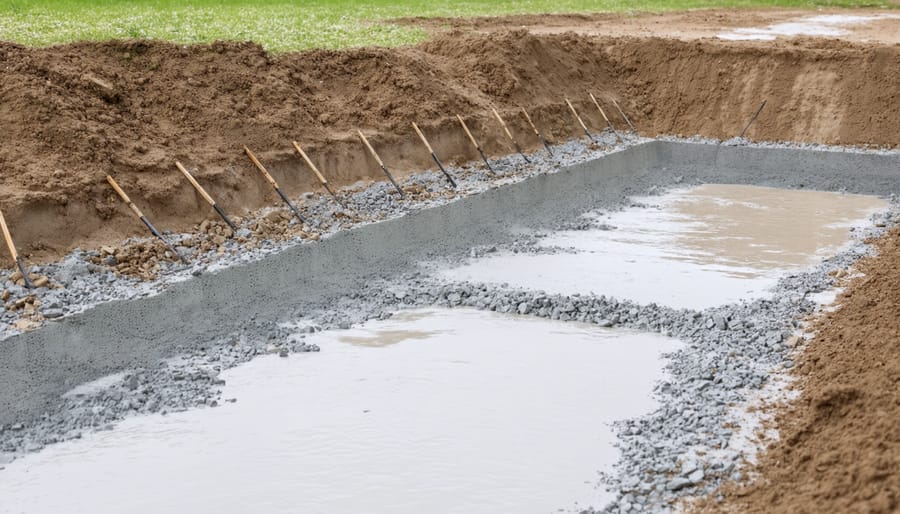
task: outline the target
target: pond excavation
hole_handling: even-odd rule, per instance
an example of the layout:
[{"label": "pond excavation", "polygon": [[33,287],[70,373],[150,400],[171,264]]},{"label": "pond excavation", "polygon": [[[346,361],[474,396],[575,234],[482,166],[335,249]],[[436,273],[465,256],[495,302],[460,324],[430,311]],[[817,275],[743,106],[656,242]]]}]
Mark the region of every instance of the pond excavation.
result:
[{"label": "pond excavation", "polygon": [[[73,505],[86,512],[188,509],[200,512],[243,511],[250,504],[272,512],[311,511],[354,512],[377,507],[378,512],[614,511],[625,505],[664,512],[679,498],[708,492],[737,473],[756,445],[741,445],[735,423],[776,374],[791,368],[803,318],[819,309],[816,299],[836,285],[833,278],[870,250],[864,239],[883,233],[896,217],[898,155],[654,141],[388,220],[339,232],[314,244],[289,247],[258,261],[227,267],[174,284],[154,296],[104,304],[5,341],[8,351],[0,355],[0,478],[0,512],[54,512]],[[50,489],[69,488],[68,495],[43,495]]]}]

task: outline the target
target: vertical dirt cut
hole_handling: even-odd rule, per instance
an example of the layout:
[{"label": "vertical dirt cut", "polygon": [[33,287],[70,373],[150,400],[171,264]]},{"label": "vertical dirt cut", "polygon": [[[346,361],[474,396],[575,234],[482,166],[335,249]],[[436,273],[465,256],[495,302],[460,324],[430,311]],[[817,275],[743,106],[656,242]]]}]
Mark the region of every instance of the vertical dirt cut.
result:
[{"label": "vertical dirt cut", "polygon": [[445,162],[478,160],[453,115],[465,115],[490,155],[513,152],[488,108],[496,105],[526,149],[539,149],[539,143],[518,110],[523,105],[552,143],[582,134],[562,100],[570,97],[591,129],[599,132],[605,125],[586,93],[594,92],[620,127],[624,125],[609,102],[616,98],[644,135],[675,134],[732,137],[738,133],[763,97],[769,104],[748,135],[755,139],[897,145],[900,122],[900,47],[810,40],[770,43],[599,37],[570,34],[539,36],[520,31],[480,34],[455,31],[414,47],[323,50],[272,56],[253,43],[219,43],[187,47],[152,41],[78,43],[39,50],[0,42],[0,123],[4,128],[4,144],[0,146],[0,203],[28,260],[54,258],[76,246],[92,247],[143,232],[106,184],[104,176],[111,173],[161,229],[186,230],[213,214],[174,169],[174,159],[182,160],[226,211],[237,215],[278,200],[241,151],[249,145],[290,195],[318,189],[312,174],[293,153],[289,141],[298,139],[332,182],[339,186],[363,179],[382,179],[379,171],[354,134],[363,128],[391,169],[401,175],[432,166],[430,157],[410,126],[417,121]]}]

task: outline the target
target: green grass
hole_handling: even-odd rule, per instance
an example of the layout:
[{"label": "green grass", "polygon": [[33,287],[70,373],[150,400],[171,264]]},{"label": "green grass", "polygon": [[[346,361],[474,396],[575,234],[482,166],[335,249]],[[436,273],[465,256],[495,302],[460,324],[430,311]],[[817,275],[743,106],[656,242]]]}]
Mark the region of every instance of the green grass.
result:
[{"label": "green grass", "polygon": [[184,43],[210,42],[216,40],[254,40],[275,53],[313,48],[336,48],[367,45],[393,46],[419,42],[427,36],[421,29],[374,22],[379,20],[408,16],[464,16],[560,12],[616,12],[657,11],[709,7],[810,7],[823,6],[846,7],[896,7],[897,3],[890,0],[834,0],[830,1],[788,0],[536,0],[532,1],[480,0],[435,2],[419,0],[371,0],[359,2],[344,0],[320,0],[308,1],[264,0],[0,0],[0,39],[32,46],[44,46],[82,40],[101,40],[131,38],[152,38]]}]

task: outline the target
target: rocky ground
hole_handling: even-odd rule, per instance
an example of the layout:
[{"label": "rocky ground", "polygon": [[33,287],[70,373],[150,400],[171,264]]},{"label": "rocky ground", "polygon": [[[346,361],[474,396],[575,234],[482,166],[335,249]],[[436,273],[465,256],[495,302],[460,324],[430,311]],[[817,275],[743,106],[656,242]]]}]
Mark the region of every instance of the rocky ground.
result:
[{"label": "rocky ground", "polygon": [[[126,370],[121,375],[70,391],[61,408],[32,423],[0,426],[0,466],[27,452],[37,451],[49,444],[79,437],[86,431],[107,429],[126,416],[215,406],[234,399],[221,397],[219,372],[263,354],[318,351],[305,342],[306,333],[324,329],[340,329],[372,319],[389,317],[399,309],[428,306],[467,307],[566,321],[578,321],[658,332],[685,341],[685,348],[670,355],[670,378],[656,387],[655,396],[662,408],[644,417],[624,421],[616,426],[623,456],[615,472],[603,477],[602,485],[618,493],[616,501],[598,512],[665,511],[682,499],[716,492],[722,484],[743,479],[759,442],[740,428],[760,391],[771,394],[806,344],[804,318],[817,310],[816,294],[835,286],[837,278],[874,248],[866,242],[900,221],[900,207],[895,200],[890,211],[874,219],[873,228],[855,234],[852,246],[811,270],[784,277],[769,298],[698,311],[640,304],[594,295],[549,295],[541,292],[468,283],[443,283],[426,271],[412,271],[389,282],[366,285],[319,311],[297,314],[307,325],[300,333],[277,323],[248,321],[238,333],[150,368]],[[241,220],[238,233],[228,235],[223,225],[206,222],[190,234],[167,234],[192,264],[182,265],[149,240],[134,240],[96,252],[74,252],[62,262],[31,270],[47,277],[49,286],[29,291],[9,280],[5,285],[9,305],[31,296],[29,314],[24,307],[7,310],[1,319],[14,325],[24,319],[37,323],[75,313],[98,302],[155,294],[168,284],[226,266],[261,258],[289,245],[310,243],[353,225],[390,218],[541,173],[553,172],[558,166],[588,160],[610,150],[574,141],[554,148],[556,157],[532,153],[529,166],[517,155],[493,162],[496,176],[479,167],[451,168],[460,184],[458,191],[450,191],[443,176],[434,171],[408,177],[402,184],[410,199],[399,202],[386,182],[340,191],[346,207],[322,195],[305,196],[299,204],[306,218],[329,221],[302,225],[280,206]],[[472,248],[468,253],[446,257],[452,263],[494,251],[559,252],[567,249],[540,247],[541,234],[528,233],[505,245]],[[561,229],[594,228],[593,222],[578,218],[559,225]],[[151,258],[152,265],[146,268],[141,258]]]}]

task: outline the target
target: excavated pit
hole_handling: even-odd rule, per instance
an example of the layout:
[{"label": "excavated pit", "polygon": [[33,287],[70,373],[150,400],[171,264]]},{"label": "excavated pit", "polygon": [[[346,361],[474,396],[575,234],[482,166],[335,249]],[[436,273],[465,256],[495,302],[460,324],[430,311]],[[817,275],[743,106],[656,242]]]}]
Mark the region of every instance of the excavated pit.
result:
[{"label": "excavated pit", "polygon": [[[770,332],[803,311],[790,308],[731,315],[718,322],[720,306],[741,310],[776,293],[775,305],[795,294],[779,280],[843,250],[849,229],[889,206],[885,200],[899,191],[897,155],[652,141],[597,159],[392,219],[340,232],[315,244],[291,247],[257,262],[233,266],[174,284],[156,296],[104,304],[7,340],[0,361],[0,425],[29,424],[58,407],[61,396],[82,397],[121,381],[134,368],[154,368],[159,360],[201,354],[215,367],[218,340],[271,337],[266,324],[330,318],[325,328],[348,328],[335,314],[359,311],[350,321],[387,316],[415,297],[414,305],[467,306],[487,308],[466,283],[488,282],[475,290],[499,290],[489,309],[553,318],[545,321],[460,311],[413,311],[347,331],[312,334],[294,328],[304,345],[319,345],[324,354],[304,356],[300,364],[268,357],[223,373],[228,382],[221,395],[241,398],[237,406],[129,419],[116,429],[57,445],[8,465],[5,497],[36,512],[53,512],[60,497],[41,498],[30,490],[69,483],[83,507],[95,496],[78,476],[109,485],[126,465],[141,464],[163,488],[178,477],[164,470],[177,458],[165,450],[187,445],[196,450],[180,464],[186,469],[227,464],[214,461],[240,455],[262,464],[293,444],[292,459],[328,484],[337,470],[356,466],[358,474],[345,477],[354,490],[368,490],[371,498],[395,498],[391,512],[414,512],[454,503],[502,510],[534,505],[580,509],[622,498],[597,488],[596,472],[612,473],[617,458],[609,425],[661,412],[649,392],[664,375],[660,352],[679,349],[681,337],[697,345],[695,322],[710,327],[753,320]],[[225,478],[199,483],[177,501],[220,502],[223,509],[235,501],[267,498],[268,485],[221,497],[213,492],[229,480],[242,484],[252,469],[237,469]],[[592,217],[593,229],[557,232],[527,255],[465,257],[498,245],[512,248],[524,232],[553,231]],[[315,486],[317,494],[278,497],[285,512],[302,500],[311,510],[325,505],[350,513],[359,497]],[[403,473],[384,471],[385,451],[400,468],[438,474],[413,491],[391,478]],[[434,463],[449,462],[452,434],[440,432],[441,423],[456,426],[460,456],[484,444],[471,460],[440,470]],[[702,297],[671,295],[689,287],[719,289],[710,273],[728,276],[742,286]],[[149,505],[140,491],[121,486],[121,498],[103,500],[112,511]],[[619,315],[589,317],[578,302],[595,297],[587,292],[615,296],[606,309]],[[656,293],[628,288],[642,279],[627,268],[647,261]],[[441,272],[447,287],[420,277],[430,263],[450,261],[451,267]],[[506,472],[501,467],[488,474],[506,479],[484,484],[475,471],[515,462],[514,456],[526,459]],[[480,408],[513,425],[480,421],[476,397],[485,401]],[[522,403],[502,396],[508,385],[521,382]],[[265,438],[258,426],[281,426],[286,438]],[[498,283],[529,291],[544,290],[563,297],[525,296]],[[489,443],[491,433],[500,439],[513,433],[520,446]],[[583,252],[542,253],[541,248],[574,246]],[[160,509],[173,508],[165,496],[150,502]],[[595,326],[560,325],[561,320],[591,321]],[[533,471],[562,468],[570,472],[545,476]],[[494,305],[501,296],[515,299],[501,310]],[[526,385],[536,380],[546,385],[530,394]],[[533,459],[523,446],[543,455],[538,467]],[[561,439],[566,424],[581,425]],[[562,381],[556,372],[563,367],[572,372]],[[410,492],[401,499],[392,495],[399,487]],[[683,276],[666,284],[666,271]],[[571,280],[573,273],[586,275],[582,284]],[[581,459],[556,460],[577,451]],[[796,291],[803,297],[822,286]],[[584,261],[576,265],[563,259],[573,256]],[[623,267],[620,276],[602,274]],[[660,319],[647,322],[643,310]],[[614,368],[598,372],[598,362]]]},{"label": "excavated pit", "polygon": [[182,350],[199,347],[247,328],[248,321],[281,321],[302,314],[331,309],[340,299],[354,293],[363,285],[413,272],[419,262],[456,254],[466,255],[472,247],[510,240],[512,228],[554,229],[561,223],[595,208],[620,208],[629,197],[687,182],[744,184],[847,192],[883,196],[897,193],[897,156],[874,154],[675,143],[659,141],[639,145],[594,161],[493,190],[444,205],[337,234],[318,244],[294,247],[255,263],[238,266],[178,283],[153,297],[105,304],[32,332],[7,339],[0,357],[0,425],[32,419],[59,403],[59,395],[74,386],[127,368],[146,366]]},{"label": "excavated pit", "polygon": [[[274,512],[303,508],[350,512],[373,500],[391,512],[458,509],[463,512],[594,507],[621,498],[598,487],[596,472],[611,473],[618,458],[610,425],[643,416],[661,407],[650,395],[654,383],[666,377],[660,354],[681,348],[680,341],[649,332],[686,332],[684,320],[668,330],[604,319],[585,325],[468,311],[419,310],[349,330],[299,336],[324,352],[286,360],[268,356],[224,373],[223,398],[238,398],[237,406],[128,419],[115,429],[57,445],[8,465],[2,496],[31,512],[54,512],[70,501],[94,512],[195,507],[223,511],[242,502],[266,503]],[[83,396],[122,380],[124,375],[103,376],[195,351],[227,336],[266,337],[253,324],[314,318],[317,312],[353,309],[371,288],[406,289],[422,263],[450,260],[455,265],[439,273],[451,283],[484,282],[573,297],[594,292],[661,309],[664,318],[695,317],[722,306],[771,297],[781,278],[843,251],[848,231],[889,206],[885,199],[899,190],[897,155],[655,142],[635,146],[599,159],[393,219],[339,233],[314,245],[293,247],[258,262],[228,268],[177,284],[155,297],[107,304],[5,341],[14,351],[3,356],[1,425],[27,421],[54,408],[60,395]],[[465,256],[515,241],[523,232],[556,230],[578,220],[590,219],[589,228],[556,232],[529,254]],[[279,480],[307,484],[290,495],[271,495],[282,488],[277,480],[242,488],[248,477],[271,472],[276,461]],[[159,496],[126,477],[130,466],[140,466],[154,489],[185,492]],[[544,304],[541,296],[505,310],[527,315]],[[197,480],[192,469],[232,469],[209,480]],[[118,496],[100,496],[93,486],[108,487],[121,479]],[[34,489],[71,487],[68,495],[41,496]],[[563,313],[536,314],[556,320],[583,319]],[[653,291],[630,288],[646,279],[651,274]],[[691,288],[716,290],[710,295],[683,294]],[[715,275],[731,277],[735,285],[724,288]],[[631,326],[630,330],[597,328],[595,324]],[[278,427],[280,436],[267,436],[263,427]],[[414,469],[416,488],[402,481]],[[441,301],[459,305],[446,290]],[[99,378],[91,387],[71,387]],[[185,475],[170,472],[175,461]],[[237,457],[247,465],[228,466]],[[564,251],[542,253],[557,245]],[[688,311],[665,311],[666,305]]]}]

